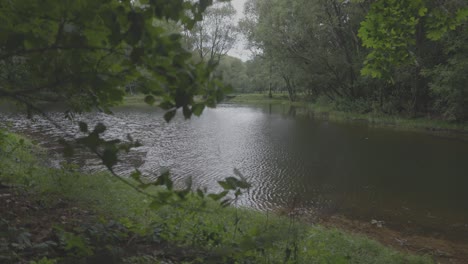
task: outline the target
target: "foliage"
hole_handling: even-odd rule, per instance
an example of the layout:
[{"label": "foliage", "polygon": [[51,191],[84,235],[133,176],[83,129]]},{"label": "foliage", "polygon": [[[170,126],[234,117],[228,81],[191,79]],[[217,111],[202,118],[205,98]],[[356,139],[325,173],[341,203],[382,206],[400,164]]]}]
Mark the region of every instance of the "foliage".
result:
[{"label": "foliage", "polygon": [[355,84],[360,57],[355,51],[360,52],[360,47],[355,37],[357,33],[359,19],[363,16],[363,6],[347,1],[330,1],[326,0],[314,1],[274,1],[252,0],[246,5],[247,17],[241,23],[243,31],[254,49],[259,51],[258,56],[270,67],[269,80],[278,76],[282,79],[283,87],[287,88],[290,98],[294,99],[296,93],[301,92],[317,97],[323,94],[330,96],[348,95],[353,96],[357,95]]},{"label": "foliage", "polygon": [[[282,1],[248,0],[245,7],[245,18],[239,24],[256,56],[244,65],[257,65],[247,72],[247,83],[252,84],[246,91],[287,91],[290,99],[307,98],[310,102],[325,97],[342,111],[351,111],[355,107],[358,112],[375,111],[384,114],[415,117],[430,116],[452,121],[466,121],[464,102],[466,97],[461,86],[462,79],[457,80],[463,70],[461,51],[467,44],[465,37],[468,14],[467,2],[462,0],[435,1],[431,0],[391,0],[361,1],[317,0],[313,1],[297,0]],[[456,51],[448,51],[449,47],[458,47]]]},{"label": "foliage", "polygon": [[416,27],[421,19],[428,12],[423,0],[410,1],[386,0],[384,1],[378,1],[372,5],[371,9],[362,23],[359,32],[359,36],[363,41],[363,46],[371,49],[365,62],[365,66],[362,70],[362,75],[369,75],[375,78],[383,78],[388,79],[392,78],[392,68],[415,60],[411,55],[409,47],[416,44]]},{"label": "foliage", "polygon": [[460,30],[453,33],[455,36],[448,36],[443,40],[445,45],[445,52],[449,55],[446,63],[437,65],[433,68],[425,71],[424,74],[431,78],[430,89],[436,99],[434,106],[438,112],[442,113],[443,117],[449,120],[468,120],[468,89],[467,85],[468,81],[466,72],[468,71],[468,47],[466,44],[468,41],[467,26],[463,26]]},{"label": "foliage", "polygon": [[42,1],[21,0],[19,1],[3,1],[0,5],[0,84],[0,97],[6,97],[26,105],[30,111],[40,111],[36,104],[42,101],[64,103],[70,111],[81,111],[96,108],[109,112],[109,107],[121,101],[124,94],[123,84],[137,80],[141,85],[141,91],[148,95],[146,101],[151,104],[154,95],[162,96],[164,108],[170,110],[182,107],[187,115],[193,113],[194,95],[204,95],[206,99],[198,103],[213,106],[221,97],[221,84],[209,79],[211,68],[201,63],[194,63],[191,59],[191,53],[184,48],[181,42],[181,35],[170,31],[156,21],[167,20],[179,22],[188,28],[192,28],[212,1],[126,1],[109,0],[105,1],[77,0],[56,2],[52,0]]},{"label": "foliage", "polygon": [[361,23],[361,27],[359,31],[359,36],[363,41],[363,45],[371,50],[366,59],[362,74],[393,81],[393,69],[401,65],[410,64],[418,64],[416,55],[418,51],[413,51],[413,47],[417,45],[418,37],[416,34],[423,34],[421,25],[425,27],[427,32],[427,37],[432,40],[439,40],[448,30],[453,30],[463,22],[468,16],[468,8],[457,9],[454,15],[444,7],[435,7],[431,8],[426,1],[421,0],[411,1],[407,0],[403,1],[399,0],[381,0],[375,2],[368,13],[365,20]]},{"label": "foliage", "polygon": [[227,84],[231,85],[233,91],[240,92],[249,90],[251,86],[249,82],[251,81],[248,76],[247,68],[244,62],[237,58],[226,55],[226,56],[221,57],[219,63],[214,72],[214,76],[222,76],[222,80]]}]

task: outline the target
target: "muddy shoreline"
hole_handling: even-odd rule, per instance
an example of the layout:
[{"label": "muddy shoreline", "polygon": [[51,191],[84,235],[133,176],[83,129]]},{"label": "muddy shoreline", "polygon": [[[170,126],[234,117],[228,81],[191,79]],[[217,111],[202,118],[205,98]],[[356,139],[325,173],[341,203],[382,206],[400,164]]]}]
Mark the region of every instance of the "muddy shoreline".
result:
[{"label": "muddy shoreline", "polygon": [[439,263],[462,264],[468,263],[468,238],[464,240],[448,237],[444,234],[440,234],[436,236],[432,234],[423,234],[407,228],[403,228],[389,227],[379,221],[371,221],[353,220],[341,215],[331,215],[327,216],[322,216],[313,222],[328,228],[334,228],[355,234],[366,236],[394,249],[406,253],[410,253],[420,255],[428,255],[432,257]]}]

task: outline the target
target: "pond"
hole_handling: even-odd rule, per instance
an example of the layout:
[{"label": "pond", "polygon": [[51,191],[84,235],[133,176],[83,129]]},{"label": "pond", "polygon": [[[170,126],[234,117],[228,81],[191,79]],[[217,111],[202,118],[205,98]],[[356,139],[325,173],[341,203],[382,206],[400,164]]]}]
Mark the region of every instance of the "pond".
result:
[{"label": "pond", "polygon": [[[338,214],[365,221],[379,220],[390,226],[466,240],[468,236],[468,142],[457,139],[440,137],[420,132],[403,132],[388,128],[376,128],[364,123],[336,123],[308,115],[296,115],[297,110],[284,106],[247,106],[226,104],[214,109],[206,110],[201,117],[185,120],[180,113],[169,125],[163,120],[161,111],[148,107],[124,107],[116,109],[113,116],[97,113],[87,113],[76,118],[94,124],[102,122],[108,126],[107,138],[124,138],[128,133],[145,145],[135,150],[118,166],[117,171],[122,174],[128,174],[134,166],[151,178],[162,170],[169,169],[177,183],[182,186],[187,178],[191,177],[195,186],[206,187],[214,192],[220,190],[217,181],[233,175],[233,168],[238,169],[253,185],[252,189],[242,197],[239,204],[260,210],[278,210],[282,208],[299,208],[319,214]],[[30,120],[17,113],[2,113],[0,123],[11,125],[14,130],[30,135],[54,152],[59,149],[58,138],[77,136],[77,126],[63,118],[63,113],[51,111],[49,115],[66,130],[60,130],[41,118]],[[81,153],[74,159],[85,170],[94,171],[103,169],[97,160],[87,153]]]}]

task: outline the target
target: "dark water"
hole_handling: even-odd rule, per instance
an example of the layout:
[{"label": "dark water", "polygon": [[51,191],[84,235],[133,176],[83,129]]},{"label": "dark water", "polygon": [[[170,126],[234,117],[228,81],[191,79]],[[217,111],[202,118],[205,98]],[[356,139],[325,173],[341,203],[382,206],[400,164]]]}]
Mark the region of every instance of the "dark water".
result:
[{"label": "dark water", "polygon": [[[340,214],[366,221],[374,219],[385,221],[385,225],[455,237],[461,239],[468,238],[468,141],[440,137],[424,133],[395,131],[391,129],[374,128],[364,124],[352,124],[336,123],[295,115],[298,110],[281,107],[253,107],[230,105],[223,105],[216,109],[205,111],[201,117],[185,120],[179,114],[172,123],[166,124],[160,111],[149,108],[123,108],[116,110],[113,116],[101,114],[86,114],[77,118],[92,123],[103,122],[108,126],[107,137],[123,137],[129,133],[136,139],[140,139],[144,145],[131,153],[117,169],[122,174],[128,173],[132,167],[138,168],[150,177],[163,169],[169,169],[180,186],[189,175],[196,186],[204,186],[214,191],[218,189],[217,181],[232,175],[235,167],[246,176],[254,186],[244,197],[240,204],[262,210],[268,210],[289,207],[298,207],[315,213]],[[3,113],[0,120],[4,124],[10,123],[15,130],[31,135],[51,149],[59,148],[55,141],[65,134],[41,119],[31,121],[17,114]],[[76,160],[86,170],[102,170],[97,161],[84,152]],[[64,120],[61,112],[53,112],[49,115],[67,129],[67,134],[76,135],[76,125]]]}]

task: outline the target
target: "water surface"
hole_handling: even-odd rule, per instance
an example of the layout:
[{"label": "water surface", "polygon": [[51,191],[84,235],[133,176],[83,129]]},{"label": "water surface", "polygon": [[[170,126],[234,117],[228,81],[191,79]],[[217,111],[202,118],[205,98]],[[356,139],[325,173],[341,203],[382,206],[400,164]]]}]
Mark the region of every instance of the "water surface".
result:
[{"label": "water surface", "polygon": [[[185,120],[180,114],[169,124],[164,122],[161,111],[147,107],[117,109],[112,116],[96,113],[85,114],[76,118],[88,122],[92,125],[103,121],[108,127],[106,138],[123,138],[129,133],[145,145],[131,152],[116,169],[120,174],[128,174],[134,166],[151,178],[162,170],[169,169],[180,187],[189,176],[196,186],[203,186],[214,191],[220,190],[216,182],[232,175],[235,167],[254,185],[239,203],[260,210],[271,210],[294,207],[321,214],[340,214],[366,221],[377,220],[385,221],[385,225],[455,237],[461,239],[468,238],[468,141],[439,137],[426,133],[397,131],[386,128],[374,128],[366,124],[335,123],[302,116],[295,116],[296,110],[283,107],[257,107],[233,105],[222,105],[218,108],[205,111],[201,117]],[[61,137],[77,136],[77,126],[64,118],[62,112],[50,112],[50,117],[67,129],[64,133],[43,119],[29,120],[17,113],[3,113],[0,120],[4,124],[10,123],[16,131],[31,135],[53,151],[61,147],[55,142]],[[87,153],[81,153],[75,160],[85,170],[102,170],[99,162]]]}]

